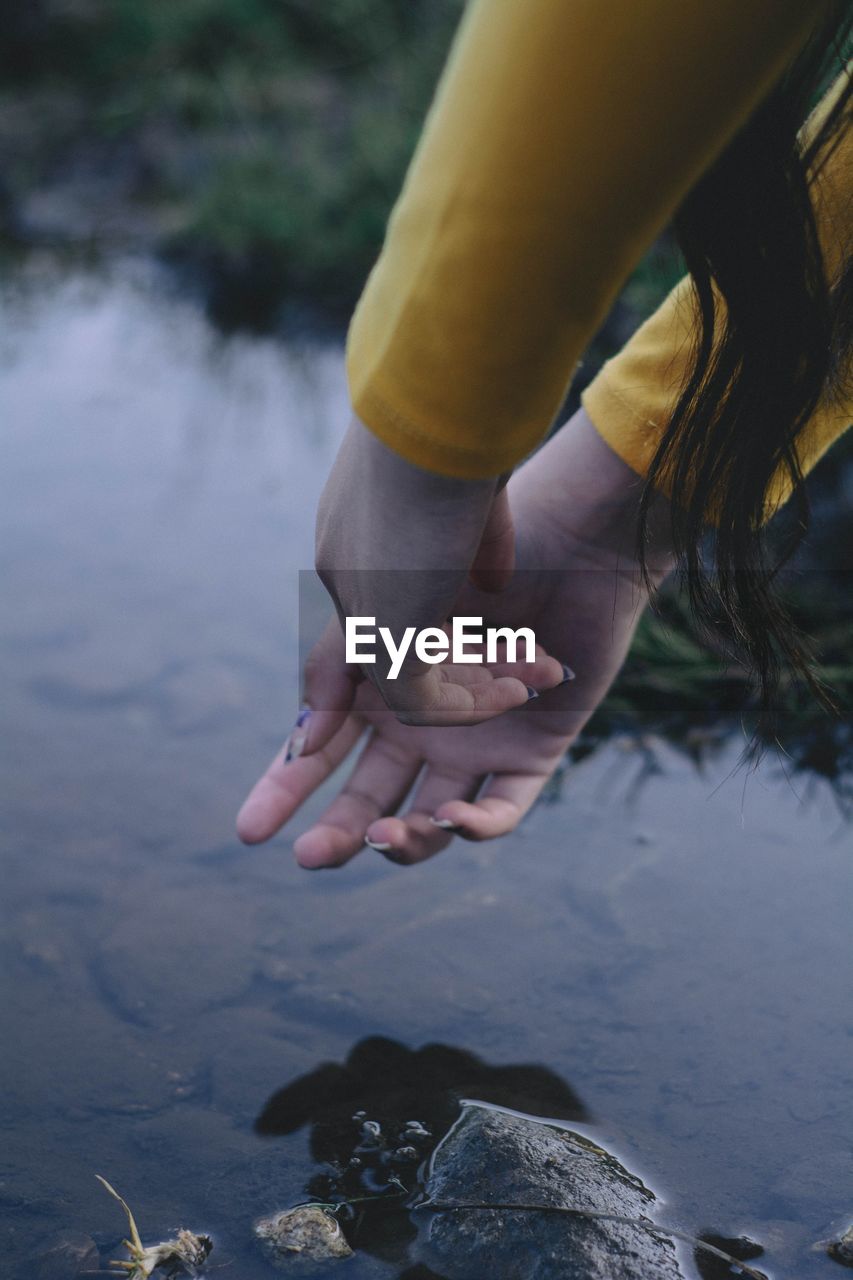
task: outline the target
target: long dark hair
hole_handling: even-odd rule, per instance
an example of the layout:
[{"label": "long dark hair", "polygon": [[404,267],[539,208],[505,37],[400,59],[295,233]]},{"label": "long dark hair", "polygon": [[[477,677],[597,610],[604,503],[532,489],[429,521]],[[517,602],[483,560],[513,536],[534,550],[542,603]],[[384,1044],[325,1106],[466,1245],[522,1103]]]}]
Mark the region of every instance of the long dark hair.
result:
[{"label": "long dark hair", "polygon": [[[811,671],[808,644],[794,626],[778,592],[778,571],[807,531],[809,512],[795,440],[819,403],[838,389],[847,367],[853,321],[853,266],[849,255],[838,279],[828,280],[812,203],[812,183],[841,131],[850,123],[850,78],[816,135],[803,148],[798,135],[812,103],[833,72],[840,73],[851,26],[851,5],[833,4],[785,75],[685,199],[673,223],[692,280],[698,318],[691,371],[652,462],[642,500],[639,547],[642,563],[648,506],[656,486],[670,491],[672,536],[683,565],[691,607],[700,621],[728,635],[758,680],[761,728],[771,728],[774,697],[783,669],[802,677],[820,698],[827,697]],[[771,553],[765,528],[765,504],[770,480],[782,473],[793,490],[794,518],[787,539]],[[715,528],[710,559],[707,552],[709,524]]]}]

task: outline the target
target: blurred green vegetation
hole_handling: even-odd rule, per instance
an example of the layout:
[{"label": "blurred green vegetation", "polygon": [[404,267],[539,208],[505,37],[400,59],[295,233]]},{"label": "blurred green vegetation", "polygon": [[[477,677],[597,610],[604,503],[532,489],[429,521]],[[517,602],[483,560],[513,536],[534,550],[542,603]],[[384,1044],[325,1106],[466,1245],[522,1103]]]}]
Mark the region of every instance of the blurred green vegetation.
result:
[{"label": "blurred green vegetation", "polygon": [[838,712],[831,715],[807,686],[784,674],[776,699],[773,725],[758,731],[758,694],[734,654],[734,647],[725,645],[720,635],[699,635],[678,580],[671,581],[642,620],[628,658],[613,687],[572,750],[573,758],[581,758],[620,733],[644,747],[647,767],[655,768],[653,740],[657,734],[701,765],[730,743],[733,733],[742,735],[747,759],[770,749],[788,772],[820,777],[832,785],[842,811],[853,815],[853,664],[851,657],[850,603],[843,589],[849,586],[849,573],[810,572],[793,576],[783,594],[793,620],[809,638],[814,657],[813,670]]},{"label": "blurred green vegetation", "polygon": [[612,688],[571,747],[564,762],[547,784],[541,800],[547,804],[560,799],[571,763],[583,760],[609,744],[623,747],[629,771],[628,796],[637,795],[648,778],[666,771],[666,748],[682,754],[702,773],[723,755],[731,761],[732,742],[742,744],[739,764],[753,767],[763,757],[784,776],[800,798],[807,799],[820,784],[828,787],[843,820],[853,819],[853,677],[849,597],[836,588],[849,586],[849,574],[833,580],[833,575],[817,575],[789,583],[785,601],[798,625],[809,632],[814,659],[813,671],[836,706],[832,714],[803,684],[784,675],[776,699],[773,725],[760,730],[757,694],[742,666],[718,635],[700,635],[687,605],[683,585],[671,579],[642,619],[628,657]]},{"label": "blurred green vegetation", "polygon": [[[8,242],[154,250],[182,267],[204,294],[213,317],[224,327],[275,328],[289,311],[341,325],[351,311],[374,259],[461,13],[464,0],[110,0],[0,0],[0,217]],[[678,266],[652,254],[631,283],[630,306],[644,316],[675,278]]]},{"label": "blurred green vegetation", "polygon": [[[348,314],[381,244],[386,218],[399,188],[460,14],[459,0],[155,0],[1,0],[4,40],[0,49],[0,160],[7,210],[18,211],[17,229],[41,233],[26,214],[34,193],[49,191],[92,190],[92,238],[107,206],[114,239],[122,240],[122,208],[127,205],[127,242],[146,241],[197,269],[224,321],[270,326],[278,304],[295,299],[334,319]],[[26,111],[27,147],[20,147],[20,107]],[[55,216],[50,228],[53,239],[63,239]]]}]

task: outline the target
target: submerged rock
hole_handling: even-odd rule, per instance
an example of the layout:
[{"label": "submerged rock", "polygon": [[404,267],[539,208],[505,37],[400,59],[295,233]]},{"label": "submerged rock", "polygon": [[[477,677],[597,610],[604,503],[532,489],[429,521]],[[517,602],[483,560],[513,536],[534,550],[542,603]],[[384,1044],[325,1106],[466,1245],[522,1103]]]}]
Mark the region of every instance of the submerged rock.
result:
[{"label": "submerged rock", "polygon": [[318,1206],[307,1205],[276,1213],[256,1222],[254,1229],[256,1235],[274,1262],[286,1266],[298,1260],[307,1263],[312,1263],[351,1256],[352,1252],[336,1219]]},{"label": "submerged rock", "polygon": [[[652,1224],[649,1212],[656,1199],[637,1177],[628,1172],[616,1158],[580,1134],[478,1104],[466,1104],[461,1117],[434,1152],[426,1186],[429,1200],[442,1204],[538,1205],[611,1214]],[[414,1216],[420,1220],[419,1255],[422,1261],[450,1280],[571,1280],[678,1280],[682,1276],[671,1239],[639,1225],[555,1212],[502,1208],[432,1212],[427,1205]]]},{"label": "submerged rock", "polygon": [[853,1226],[852,1224],[840,1238],[830,1243],[827,1251],[834,1260],[845,1266],[853,1268]]},{"label": "submerged rock", "polygon": [[74,1280],[81,1272],[98,1270],[99,1256],[97,1246],[91,1237],[77,1233],[69,1233],[47,1244],[34,1258],[30,1272],[31,1280]]}]

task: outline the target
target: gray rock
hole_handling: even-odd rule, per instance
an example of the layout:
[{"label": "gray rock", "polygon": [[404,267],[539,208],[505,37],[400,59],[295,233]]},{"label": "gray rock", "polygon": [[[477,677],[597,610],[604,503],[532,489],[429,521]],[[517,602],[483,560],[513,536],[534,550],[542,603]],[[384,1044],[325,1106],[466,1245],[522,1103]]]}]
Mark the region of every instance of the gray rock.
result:
[{"label": "gray rock", "polygon": [[255,964],[253,944],[245,929],[228,923],[240,914],[239,899],[232,889],[210,883],[201,894],[198,887],[173,886],[167,891],[158,891],[153,899],[142,897],[122,912],[111,935],[104,939],[92,971],[103,1001],[122,1020],[136,1026],[164,1028],[180,1024],[224,1003],[236,1001],[250,986]]},{"label": "gray rock", "polygon": [[288,1267],[294,1263],[301,1263],[313,1270],[315,1264],[351,1256],[352,1251],[334,1217],[315,1206],[300,1206],[293,1209],[279,1212],[257,1221],[253,1230],[269,1256],[277,1265]]},{"label": "gray rock", "polygon": [[[607,1152],[580,1134],[479,1104],[467,1104],[458,1122],[434,1151],[427,1183],[428,1198],[439,1203],[535,1204],[607,1213],[650,1222],[654,1195]],[[426,1208],[415,1215],[420,1220],[419,1255],[423,1262],[451,1280],[586,1280],[676,1280],[681,1277],[672,1240],[639,1226],[567,1214],[506,1209],[434,1212]]]}]

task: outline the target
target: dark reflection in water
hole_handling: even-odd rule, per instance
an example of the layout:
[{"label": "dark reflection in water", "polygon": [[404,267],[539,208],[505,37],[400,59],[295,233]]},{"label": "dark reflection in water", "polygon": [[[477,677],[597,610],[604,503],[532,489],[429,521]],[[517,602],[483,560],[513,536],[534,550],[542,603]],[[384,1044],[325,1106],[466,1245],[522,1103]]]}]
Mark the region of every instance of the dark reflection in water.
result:
[{"label": "dark reflection in water", "polygon": [[[586,1121],[589,1115],[573,1090],[551,1070],[535,1064],[491,1066],[469,1051],[434,1043],[413,1051],[393,1039],[374,1035],[355,1044],[342,1064],[325,1063],[278,1090],[268,1101],[255,1122],[255,1132],[265,1136],[287,1136],[310,1123],[310,1155],[324,1168],[309,1179],[304,1188],[310,1197],[325,1201],[354,1200],[378,1194],[382,1197],[359,1205],[357,1215],[343,1226],[353,1246],[393,1264],[404,1261],[408,1244],[417,1234],[402,1200],[401,1184],[409,1194],[418,1186],[418,1169],[458,1117],[462,1099],[474,1099],[557,1120]],[[430,1274],[422,1266],[400,1273],[409,1280]]]},{"label": "dark reflection in water", "polygon": [[377,1036],[358,1041],[341,1064],[323,1064],[277,1091],[267,1102],[255,1122],[255,1132],[265,1136],[287,1135],[311,1123],[311,1155],[320,1163],[340,1163],[351,1145],[353,1107],[365,1111],[386,1130],[416,1115],[436,1138],[444,1135],[458,1115],[460,1100],[470,1098],[537,1115],[563,1120],[588,1121],[588,1112],[574,1092],[555,1072],[536,1064],[491,1066],[470,1052],[442,1044],[431,1044],[414,1051],[391,1039]]}]

